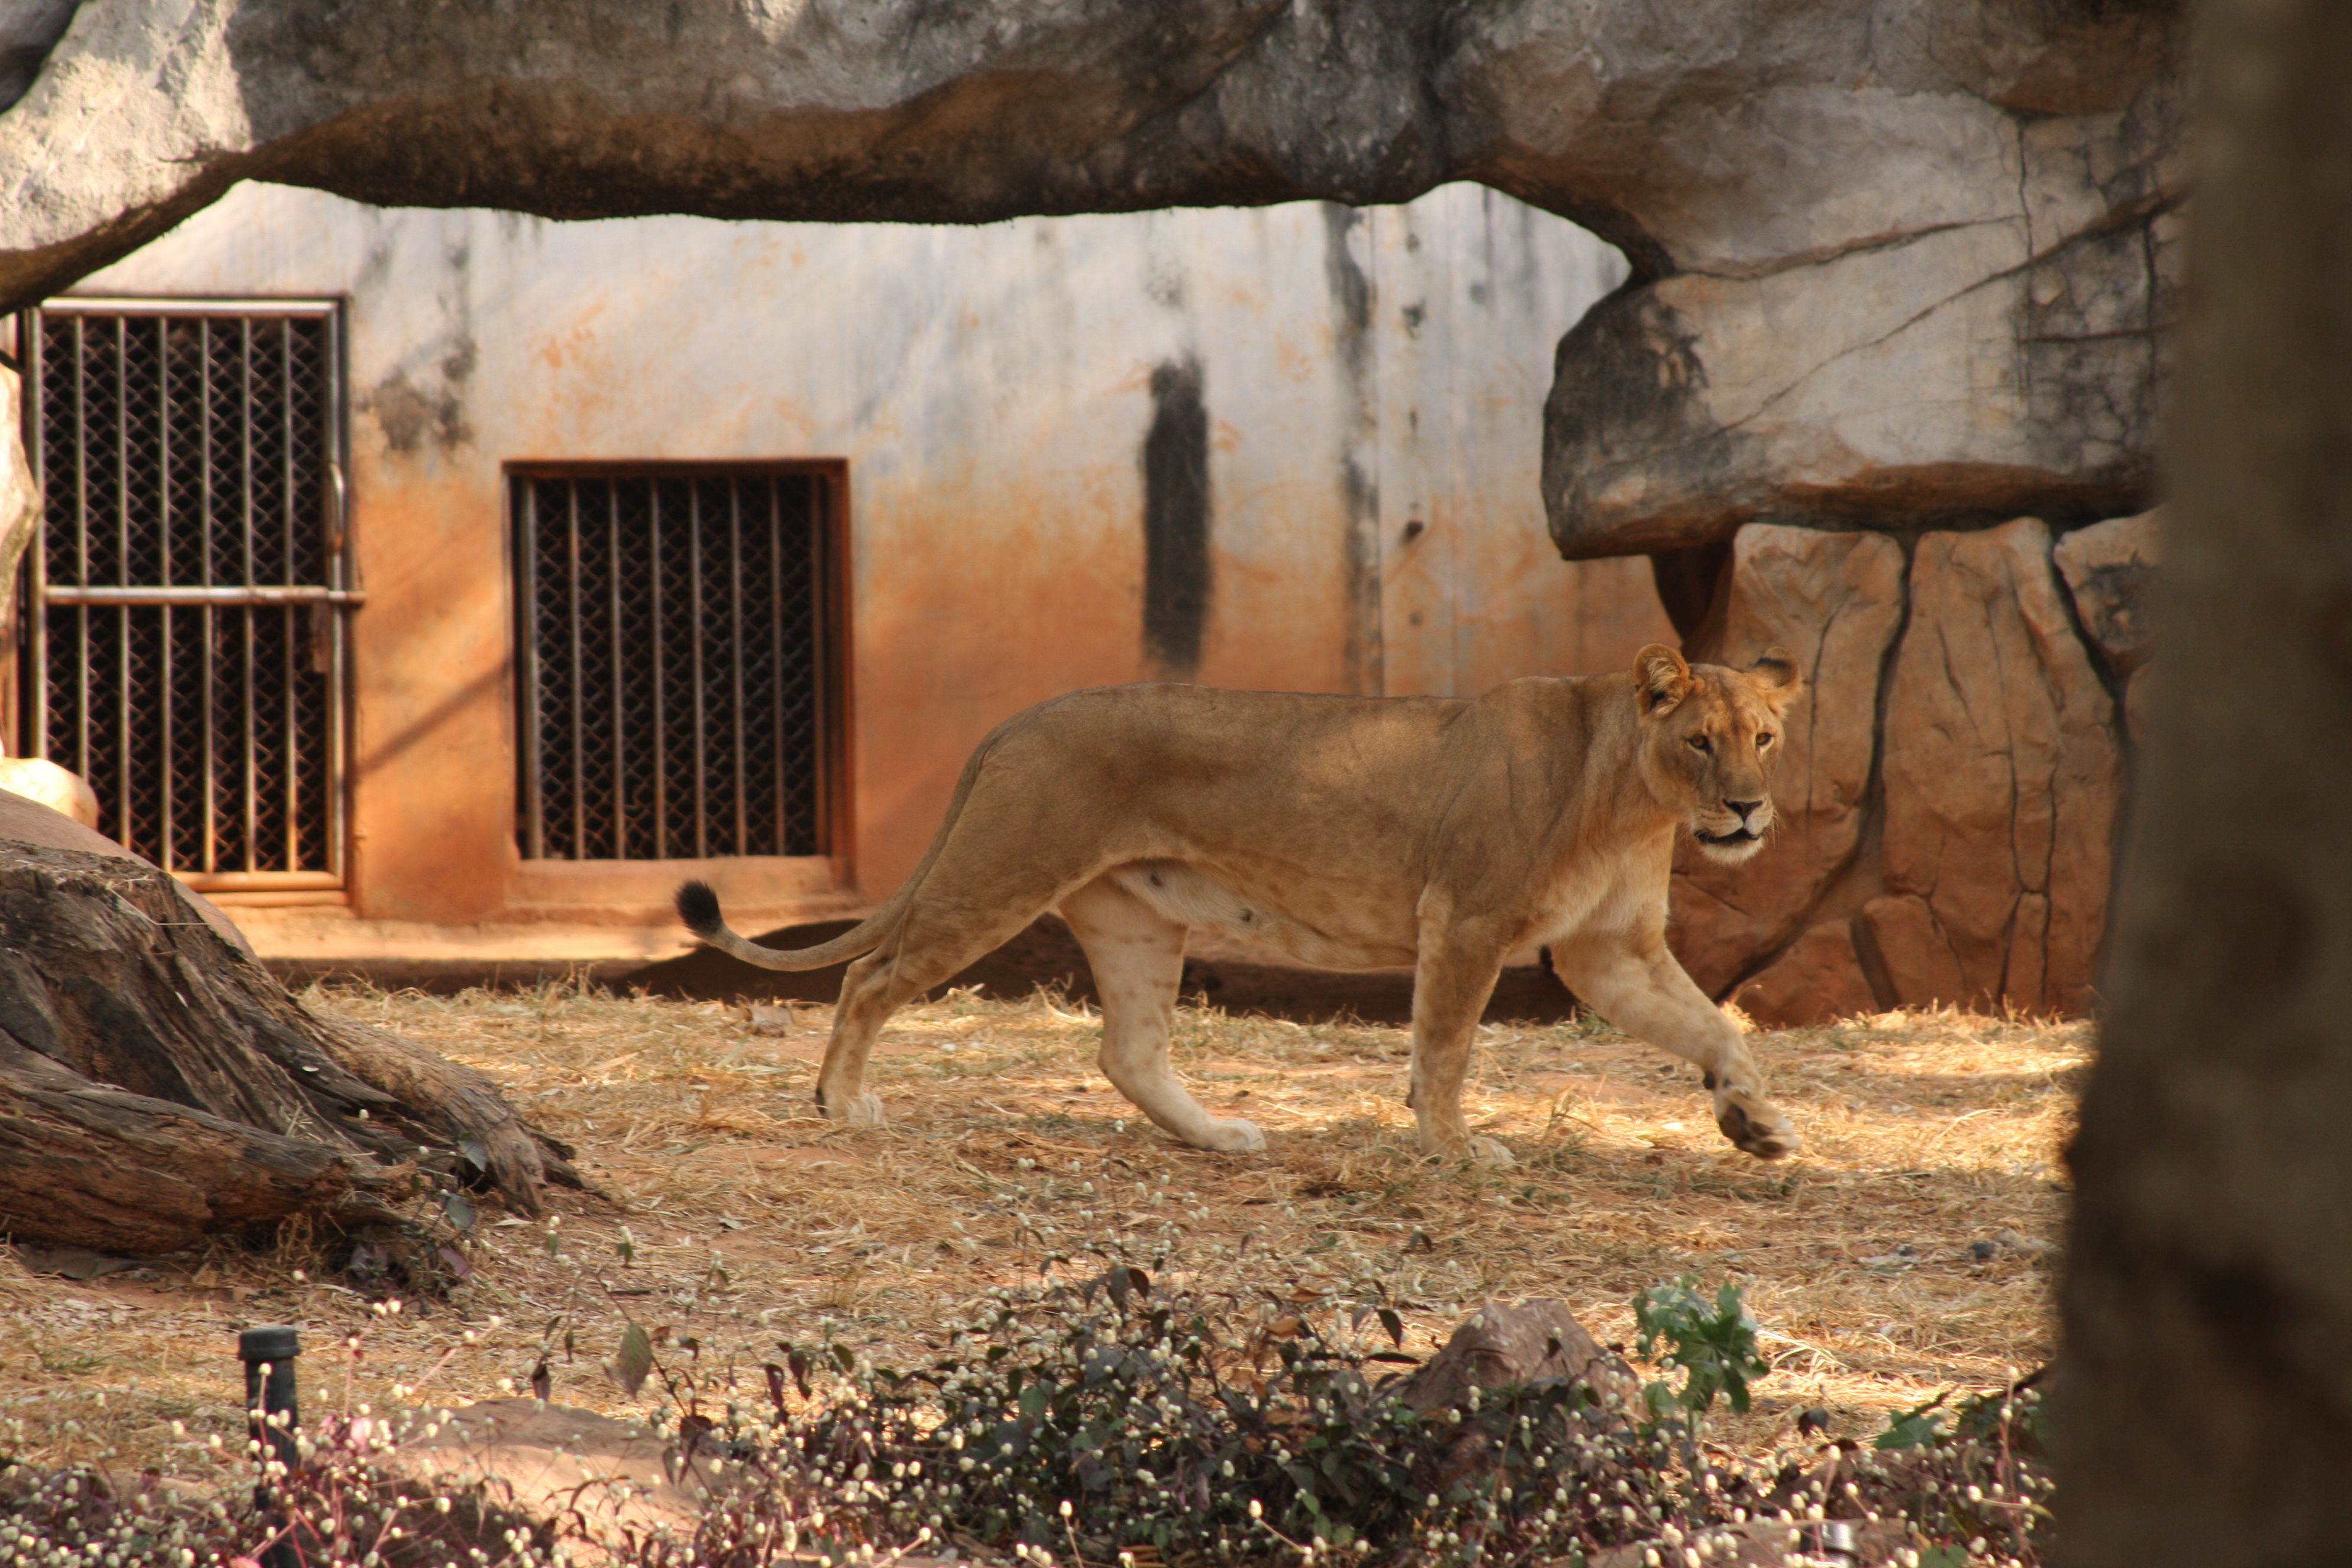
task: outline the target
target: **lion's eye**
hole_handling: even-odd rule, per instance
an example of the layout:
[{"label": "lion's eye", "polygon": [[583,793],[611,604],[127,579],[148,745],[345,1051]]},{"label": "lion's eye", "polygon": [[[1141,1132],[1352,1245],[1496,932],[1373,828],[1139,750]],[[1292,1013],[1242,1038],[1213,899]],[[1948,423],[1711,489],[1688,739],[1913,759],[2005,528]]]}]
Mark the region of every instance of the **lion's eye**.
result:
[{"label": "lion's eye", "polygon": [[1759,733],[1756,738],[1756,745],[1759,751],[1767,748],[1771,744],[1773,738],[1769,733]]},{"label": "lion's eye", "polygon": [[1703,752],[1706,752],[1710,749],[1707,738],[1703,735],[1696,735],[1688,738],[1687,742],[1694,750]]}]

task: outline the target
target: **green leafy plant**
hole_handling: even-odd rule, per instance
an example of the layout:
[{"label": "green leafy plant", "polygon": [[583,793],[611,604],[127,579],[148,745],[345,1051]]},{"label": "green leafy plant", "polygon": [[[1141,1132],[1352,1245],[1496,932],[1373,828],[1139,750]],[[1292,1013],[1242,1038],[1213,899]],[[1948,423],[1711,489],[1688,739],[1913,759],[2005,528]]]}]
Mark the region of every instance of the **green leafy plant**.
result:
[{"label": "green leafy plant", "polygon": [[1949,1394],[1948,1391],[1921,1405],[1890,1416],[1888,1428],[1874,1440],[1874,1447],[1879,1450],[1898,1451],[1930,1447],[1943,1437],[1948,1413],[1942,1409]]},{"label": "green leafy plant", "polygon": [[[870,1549],[961,1550],[1096,1564],[1294,1563],[1318,1557],[1450,1568],[1566,1560],[1655,1536],[1676,1520],[1729,1521],[1733,1509],[1761,1504],[1760,1480],[1719,1468],[1693,1472],[1664,1436],[1633,1427],[1579,1382],[1557,1379],[1471,1392],[1458,1407],[1423,1412],[1404,1403],[1403,1317],[1378,1286],[1358,1300],[1326,1291],[1168,1289],[1162,1269],[1108,1256],[1101,1274],[1031,1291],[999,1290],[978,1319],[955,1324],[925,1365],[883,1367],[840,1342],[787,1343],[757,1373],[765,1401],[736,1399],[726,1369],[661,1366],[685,1448],[725,1458],[730,1485],[692,1544],[693,1562],[757,1563],[796,1552],[837,1559]],[[690,1560],[650,1541],[631,1561],[667,1568]]]},{"label": "green leafy plant", "polygon": [[1679,1390],[1662,1380],[1645,1384],[1643,1397],[1654,1420],[1663,1420],[1678,1409],[1695,1419],[1703,1415],[1721,1395],[1735,1412],[1745,1413],[1750,1406],[1749,1383],[1771,1370],[1758,1350],[1757,1325],[1747,1310],[1737,1285],[1726,1281],[1711,1301],[1699,1292],[1696,1277],[1685,1275],[1674,1282],[1643,1289],[1633,1298],[1639,1355],[1670,1370],[1679,1369],[1686,1375]]}]

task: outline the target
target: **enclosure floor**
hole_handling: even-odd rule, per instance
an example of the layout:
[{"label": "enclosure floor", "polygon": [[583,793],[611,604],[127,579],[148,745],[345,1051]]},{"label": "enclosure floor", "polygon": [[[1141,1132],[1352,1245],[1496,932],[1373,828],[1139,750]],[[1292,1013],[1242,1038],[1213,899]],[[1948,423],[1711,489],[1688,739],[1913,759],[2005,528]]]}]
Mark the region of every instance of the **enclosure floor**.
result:
[{"label": "enclosure floor", "polygon": [[[521,1220],[486,1204],[475,1223],[471,1281],[452,1298],[385,1311],[298,1236],[268,1254],[233,1246],[84,1283],[29,1276],[0,1252],[0,1299],[15,1325],[0,1352],[0,1444],[32,1460],[93,1459],[203,1479],[242,1438],[232,1331],[257,1321],[301,1325],[306,1408],[450,1405],[522,1388],[544,1352],[556,1400],[616,1412],[652,1409],[660,1380],[629,1400],[603,1373],[627,1317],[667,1331],[666,1361],[715,1386],[736,1366],[748,1399],[782,1340],[808,1344],[830,1333],[907,1363],[989,1288],[1100,1272],[1109,1248],[1228,1283],[1292,1291],[1302,1303],[1396,1298],[1418,1354],[1487,1300],[1559,1297],[1604,1342],[1632,1339],[1631,1294],[1682,1274],[1740,1283],[1775,1365],[1748,1415],[1715,1424],[1716,1441],[1755,1451],[1789,1440],[1800,1411],[1825,1405],[1840,1436],[1876,1433],[1887,1411],[2039,1363],[2053,1342],[2050,1289],[2064,1177],[2058,1163],[2091,1030],[1948,1014],[1904,1014],[1757,1037],[1757,1053],[1808,1142],[1801,1156],[1764,1165],[1717,1135],[1694,1070],[1596,1023],[1481,1031],[1471,1120],[1517,1150],[1518,1164],[1486,1169],[1426,1162],[1412,1150],[1402,1029],[1277,1023],[1186,1009],[1177,1019],[1177,1064],[1213,1111],[1257,1121],[1270,1148],[1242,1157],[1189,1151],[1150,1127],[1092,1069],[1098,1022],[1042,998],[1009,1005],[955,995],[894,1019],[868,1075],[892,1118],[879,1130],[840,1131],[816,1119],[811,1093],[829,1010],[803,1006],[787,1035],[754,1034],[740,1009],[549,989],[445,997],[314,989],[311,1005],[398,1030],[492,1075],[530,1116],[577,1145],[603,1195],[559,1193],[550,1219]],[[1971,1249],[2008,1230],[2027,1243]]]}]

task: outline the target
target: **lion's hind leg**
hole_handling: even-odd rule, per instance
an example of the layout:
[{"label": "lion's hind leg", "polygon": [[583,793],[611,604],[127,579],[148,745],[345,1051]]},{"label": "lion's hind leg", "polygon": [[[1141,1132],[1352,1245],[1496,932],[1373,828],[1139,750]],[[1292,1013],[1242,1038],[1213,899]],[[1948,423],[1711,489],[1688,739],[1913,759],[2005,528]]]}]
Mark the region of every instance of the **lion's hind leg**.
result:
[{"label": "lion's hind leg", "polygon": [[[864,1075],[872,1047],[891,1015],[1007,942],[1052,903],[1053,885],[1036,876],[1042,887],[1020,888],[1014,877],[995,879],[993,908],[982,908],[971,900],[940,896],[929,888],[917,894],[898,925],[874,951],[853,962],[846,970],[817,1085],[817,1102],[825,1118],[853,1126],[875,1126],[884,1120],[881,1100],[864,1089]],[[940,887],[992,886],[987,879],[974,876],[959,884],[933,873]]]},{"label": "lion's hind leg", "polygon": [[1230,1152],[1255,1152],[1266,1144],[1263,1134],[1251,1121],[1213,1119],[1192,1097],[1174,1074],[1169,1057],[1170,1026],[1181,981],[1186,927],[1166,918],[1104,876],[1087,884],[1062,900],[1060,910],[1087,954],[1102,1007],[1104,1025],[1098,1064],[1115,1087],[1158,1125],[1194,1148]]}]

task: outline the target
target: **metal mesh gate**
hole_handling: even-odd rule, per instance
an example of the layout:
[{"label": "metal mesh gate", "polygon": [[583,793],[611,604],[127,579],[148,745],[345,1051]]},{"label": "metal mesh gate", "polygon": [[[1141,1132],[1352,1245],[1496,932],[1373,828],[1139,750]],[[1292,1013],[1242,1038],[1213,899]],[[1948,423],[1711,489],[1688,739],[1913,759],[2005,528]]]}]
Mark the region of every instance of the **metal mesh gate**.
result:
[{"label": "metal mesh gate", "polygon": [[827,853],[828,637],[826,550],[830,475],[811,470],[665,470],[516,473],[511,479],[517,569],[519,704],[522,745],[518,794],[520,847],[531,859],[660,859],[724,856],[808,856]]},{"label": "metal mesh gate", "polygon": [[342,639],[338,611],[360,601],[345,585],[336,312],[326,302],[58,301],[30,315],[25,336],[31,452],[45,500],[44,524],[26,572],[23,746],[84,775],[100,801],[101,830],[198,885],[214,889],[336,886],[342,877]]}]

